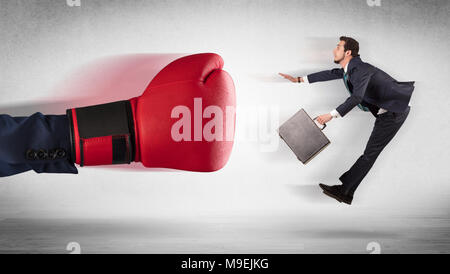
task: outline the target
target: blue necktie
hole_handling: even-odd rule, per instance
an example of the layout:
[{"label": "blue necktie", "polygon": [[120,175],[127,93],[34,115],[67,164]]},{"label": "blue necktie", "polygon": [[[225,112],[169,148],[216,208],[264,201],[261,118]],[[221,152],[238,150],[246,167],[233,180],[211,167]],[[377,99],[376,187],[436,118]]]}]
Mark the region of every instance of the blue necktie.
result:
[{"label": "blue necktie", "polygon": [[[344,82],[347,89],[350,94],[351,96],[352,94],[352,93],[349,88],[347,80],[348,80],[348,73],[345,73],[344,76]],[[365,107],[360,104],[357,106],[362,110],[366,112],[371,111],[366,107]]]}]

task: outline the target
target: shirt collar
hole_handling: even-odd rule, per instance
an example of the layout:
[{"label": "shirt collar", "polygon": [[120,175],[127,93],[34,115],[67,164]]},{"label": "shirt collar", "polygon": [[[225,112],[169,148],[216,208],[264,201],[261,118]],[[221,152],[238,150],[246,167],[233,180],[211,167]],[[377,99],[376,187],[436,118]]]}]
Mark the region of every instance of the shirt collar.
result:
[{"label": "shirt collar", "polygon": [[358,57],[353,57],[350,61],[346,66],[344,69],[344,72],[347,73],[348,71],[352,71],[353,68],[359,64],[363,62],[362,61],[360,57],[361,56],[356,56]]},{"label": "shirt collar", "polygon": [[348,62],[344,68],[344,73],[347,73],[348,67],[348,66],[350,62]]}]

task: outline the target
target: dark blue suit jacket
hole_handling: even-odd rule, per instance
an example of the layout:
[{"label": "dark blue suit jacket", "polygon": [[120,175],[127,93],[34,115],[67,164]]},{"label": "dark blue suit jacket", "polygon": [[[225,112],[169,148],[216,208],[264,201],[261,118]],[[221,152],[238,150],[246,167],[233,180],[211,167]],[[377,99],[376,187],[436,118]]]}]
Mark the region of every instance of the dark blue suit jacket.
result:
[{"label": "dark blue suit jacket", "polygon": [[9,176],[28,171],[33,170],[38,173],[70,173],[77,174],[78,172],[71,158],[70,152],[71,150],[70,146],[69,123],[66,115],[44,115],[39,112],[29,117],[12,117],[8,115],[0,115],[0,177]]},{"label": "dark blue suit jacket", "polygon": [[[362,61],[359,56],[351,59],[347,68],[349,83],[349,88],[352,94],[343,104],[336,108],[337,112],[343,117],[356,106],[360,104],[369,108],[375,117],[380,107],[393,112],[402,113],[406,111],[413,92],[415,82],[399,82],[380,69]],[[343,79],[344,73],[344,69],[334,69],[311,74],[307,76],[310,83],[333,80],[339,79]]]}]

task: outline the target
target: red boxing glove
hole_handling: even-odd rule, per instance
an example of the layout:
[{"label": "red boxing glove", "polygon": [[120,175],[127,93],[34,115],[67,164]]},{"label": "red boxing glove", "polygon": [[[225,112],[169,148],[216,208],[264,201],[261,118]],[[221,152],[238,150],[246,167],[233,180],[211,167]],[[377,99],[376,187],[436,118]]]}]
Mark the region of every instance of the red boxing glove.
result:
[{"label": "red boxing glove", "polygon": [[133,162],[142,162],[145,167],[155,167],[204,172],[211,172],[221,169],[228,161],[233,145],[235,122],[235,87],[229,74],[223,70],[223,60],[218,54],[207,53],[187,56],[174,61],[165,67],[151,82],[144,92],[142,96],[128,100],[101,105],[67,110],[71,128],[72,160],[82,166],[122,164]]}]

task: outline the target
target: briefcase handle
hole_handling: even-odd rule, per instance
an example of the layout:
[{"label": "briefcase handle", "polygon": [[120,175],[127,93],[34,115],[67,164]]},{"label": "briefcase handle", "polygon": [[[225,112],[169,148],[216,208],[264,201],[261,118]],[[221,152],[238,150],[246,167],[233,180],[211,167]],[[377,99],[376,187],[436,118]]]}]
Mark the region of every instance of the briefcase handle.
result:
[{"label": "briefcase handle", "polygon": [[[323,131],[325,129],[327,125],[325,124],[324,124],[322,129],[321,130]],[[312,120],[317,120],[318,117],[316,117]]]}]

